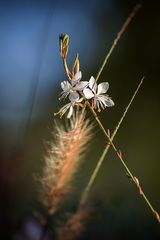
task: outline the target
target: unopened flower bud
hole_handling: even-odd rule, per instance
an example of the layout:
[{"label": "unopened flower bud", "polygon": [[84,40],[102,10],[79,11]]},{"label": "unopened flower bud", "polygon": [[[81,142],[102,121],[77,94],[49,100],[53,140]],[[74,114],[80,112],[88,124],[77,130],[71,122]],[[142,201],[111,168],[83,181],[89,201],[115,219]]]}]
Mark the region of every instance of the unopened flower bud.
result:
[{"label": "unopened flower bud", "polygon": [[77,53],[73,63],[72,69],[72,73],[73,77],[78,71],[79,73],[80,66],[79,61],[79,57]]},{"label": "unopened flower bud", "polygon": [[69,37],[67,34],[60,34],[59,37],[60,53],[60,54],[62,58],[66,58],[68,51]]}]

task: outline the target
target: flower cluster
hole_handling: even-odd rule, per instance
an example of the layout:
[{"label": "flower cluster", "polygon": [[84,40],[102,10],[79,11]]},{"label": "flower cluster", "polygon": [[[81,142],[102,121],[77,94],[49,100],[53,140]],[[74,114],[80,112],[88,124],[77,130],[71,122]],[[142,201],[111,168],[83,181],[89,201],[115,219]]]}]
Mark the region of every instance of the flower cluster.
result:
[{"label": "flower cluster", "polygon": [[83,100],[90,100],[91,98],[92,103],[92,107],[99,110],[97,111],[99,111],[104,108],[114,106],[114,102],[113,101],[106,93],[109,87],[109,83],[108,82],[104,82],[97,85],[95,78],[92,76],[89,81],[81,81],[82,77],[82,75],[81,71],[78,71],[71,80],[61,82],[62,93],[61,94],[60,100],[64,98],[69,98],[70,102],[63,106],[58,113],[62,116],[64,114],[68,111],[67,118],[71,117],[73,113],[73,109],[75,105],[80,105]]},{"label": "flower cluster", "polygon": [[92,76],[91,77],[89,81],[81,81],[82,77],[82,73],[79,69],[79,62],[78,53],[76,56],[73,63],[72,69],[71,73],[68,68],[66,59],[67,57],[69,40],[69,36],[66,34],[61,34],[59,38],[60,44],[60,55],[62,59],[65,71],[68,78],[68,80],[66,81],[61,82],[61,84],[62,92],[60,97],[59,100],[64,99],[68,97],[70,102],[65,105],[61,108],[57,114],[60,114],[61,118],[68,110],[67,118],[70,118],[72,116],[74,107],[75,106],[77,105],[82,107],[86,106],[82,103],[86,103],[89,100],[91,100],[91,104],[93,109],[98,109],[99,112],[100,110],[105,108],[108,107],[114,106],[114,102],[112,100],[106,93],[109,87],[109,83],[108,82],[104,82],[97,85],[96,79]]}]

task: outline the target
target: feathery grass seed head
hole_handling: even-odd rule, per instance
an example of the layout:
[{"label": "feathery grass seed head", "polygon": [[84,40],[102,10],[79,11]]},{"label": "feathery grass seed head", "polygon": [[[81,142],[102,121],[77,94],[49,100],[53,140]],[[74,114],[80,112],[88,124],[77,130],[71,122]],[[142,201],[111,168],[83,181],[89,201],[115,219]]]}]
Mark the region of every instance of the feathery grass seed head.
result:
[{"label": "feathery grass seed head", "polygon": [[77,167],[85,151],[89,140],[91,136],[91,132],[94,126],[85,118],[85,114],[83,110],[83,112],[77,111],[69,121],[65,128],[62,124],[55,123],[55,130],[53,134],[56,141],[50,143],[50,147],[49,147],[47,155],[45,159],[45,166],[43,170],[43,174],[40,180],[42,189],[41,190],[42,195],[42,199],[44,203],[48,210],[49,214],[53,214],[57,209],[64,198],[70,191],[73,175],[77,169]]}]

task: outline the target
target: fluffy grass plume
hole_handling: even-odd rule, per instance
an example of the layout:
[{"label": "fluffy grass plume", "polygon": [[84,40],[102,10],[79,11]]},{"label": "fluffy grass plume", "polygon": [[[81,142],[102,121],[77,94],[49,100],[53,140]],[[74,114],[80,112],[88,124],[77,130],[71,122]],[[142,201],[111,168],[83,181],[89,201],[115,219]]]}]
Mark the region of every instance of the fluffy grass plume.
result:
[{"label": "fluffy grass plume", "polygon": [[81,112],[77,110],[74,115],[65,126],[61,124],[55,123],[55,129],[53,135],[54,140],[50,142],[49,146],[47,150],[47,155],[45,158],[45,164],[42,176],[40,180],[41,184],[41,194],[43,202],[47,209],[49,214],[53,214],[58,208],[60,204],[64,199],[64,198],[69,192],[71,188],[73,176],[85,151],[86,151],[87,145],[90,139],[93,126],[85,116],[85,111]]}]

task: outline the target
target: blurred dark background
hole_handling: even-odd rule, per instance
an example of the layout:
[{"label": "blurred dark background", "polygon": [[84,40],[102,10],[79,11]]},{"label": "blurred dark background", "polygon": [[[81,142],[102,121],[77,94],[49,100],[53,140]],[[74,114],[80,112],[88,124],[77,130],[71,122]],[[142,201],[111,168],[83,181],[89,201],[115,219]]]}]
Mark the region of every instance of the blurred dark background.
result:
[{"label": "blurred dark background", "polygon": [[[34,175],[40,172],[43,166],[45,153],[44,140],[49,140],[54,118],[53,114],[63,104],[58,101],[58,95],[60,91],[60,82],[66,80],[59,54],[59,44],[58,37],[60,33],[68,33],[70,37],[69,66],[76,52],[79,52],[83,80],[88,80],[91,75],[95,76],[113,40],[129,13],[138,1],[111,0],[65,1],[44,0],[12,1],[0,1],[0,134],[0,239],[34,239],[38,240],[41,228],[33,213],[35,210],[43,214],[44,210],[39,201],[37,184],[34,179]],[[160,54],[160,18],[158,1],[141,1],[143,7],[133,20],[119,42],[101,76],[100,80],[110,82],[109,92],[116,104],[114,108],[100,114],[103,124],[113,130],[117,123],[141,77],[145,74],[145,81],[124,122],[115,140],[116,144],[121,148],[128,164],[139,179],[146,193],[156,209],[160,211],[160,155],[159,151],[160,121],[160,112],[159,108],[160,96],[159,58]],[[116,156],[111,150],[97,178],[91,194],[95,212],[86,225],[86,229],[80,239],[144,239],[148,240],[155,239],[160,239],[160,230],[159,225],[144,202],[138,194],[135,188],[127,179],[124,171]],[[71,211],[75,209],[80,195],[87,182],[100,154],[104,147],[105,138],[97,127],[90,151],[75,177],[74,188],[64,208]],[[52,226],[54,230],[54,220]]]}]

